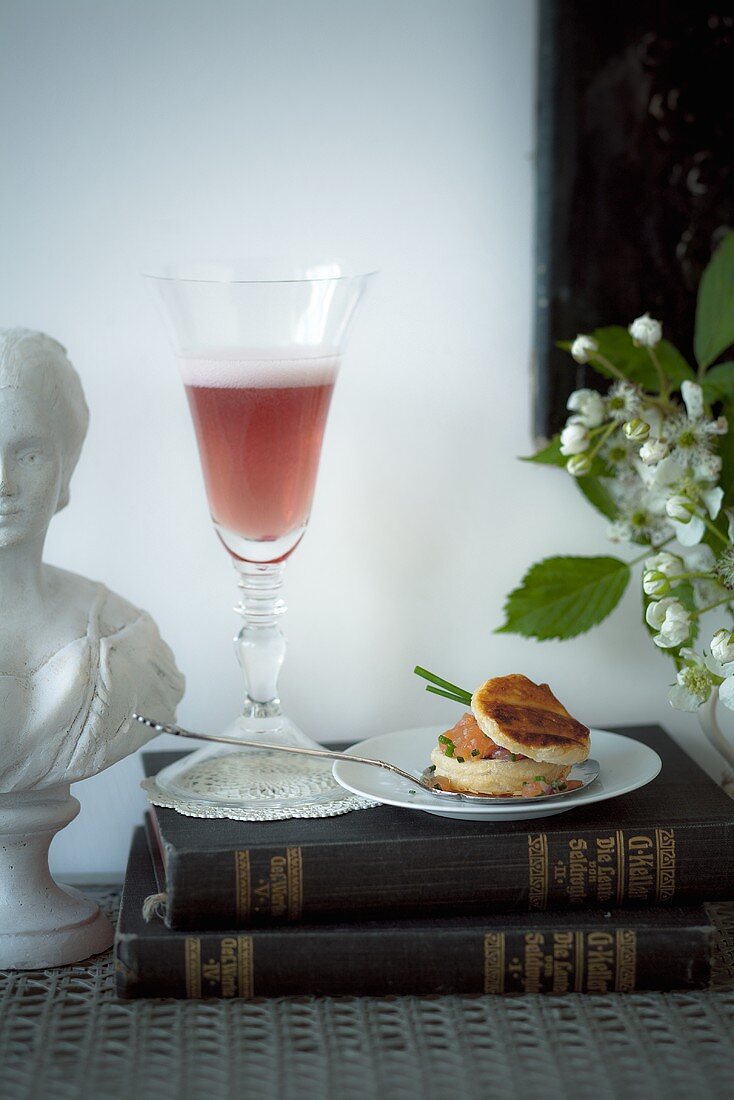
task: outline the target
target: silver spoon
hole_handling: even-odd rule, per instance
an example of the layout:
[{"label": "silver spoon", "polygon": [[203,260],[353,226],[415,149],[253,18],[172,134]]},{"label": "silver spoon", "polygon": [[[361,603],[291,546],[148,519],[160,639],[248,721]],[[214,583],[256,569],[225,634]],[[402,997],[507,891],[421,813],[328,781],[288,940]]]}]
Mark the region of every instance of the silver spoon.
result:
[{"label": "silver spoon", "polygon": [[[179,737],[228,744],[235,746],[290,753],[334,760],[341,760],[378,767],[393,773],[437,797],[485,804],[489,801],[514,802],[539,802],[545,799],[575,793],[566,791],[557,791],[552,795],[521,797],[474,795],[444,790],[436,786],[428,768],[419,777],[389,762],[372,758],[366,758],[339,751],[273,744],[222,735],[195,733],[176,726],[158,722],[133,712],[133,718],[138,722],[160,733],[170,734]],[[599,763],[593,760],[587,760],[580,766],[585,772],[578,777],[582,779],[582,787],[588,786],[599,774]]]}]

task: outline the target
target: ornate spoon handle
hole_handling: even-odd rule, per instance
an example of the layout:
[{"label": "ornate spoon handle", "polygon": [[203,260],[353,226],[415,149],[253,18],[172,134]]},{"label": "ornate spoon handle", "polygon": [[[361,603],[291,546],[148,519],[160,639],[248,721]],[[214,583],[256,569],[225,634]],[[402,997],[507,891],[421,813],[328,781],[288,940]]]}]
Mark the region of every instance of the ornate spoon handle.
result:
[{"label": "ornate spoon handle", "polygon": [[432,793],[437,793],[423,778],[416,776],[386,761],[356,756],[348,753],[329,750],[273,744],[222,735],[195,733],[176,726],[157,722],[136,713],[132,716],[140,723],[159,732],[180,737],[229,744],[236,746],[291,753],[334,760],[341,760],[379,767],[391,772]]}]

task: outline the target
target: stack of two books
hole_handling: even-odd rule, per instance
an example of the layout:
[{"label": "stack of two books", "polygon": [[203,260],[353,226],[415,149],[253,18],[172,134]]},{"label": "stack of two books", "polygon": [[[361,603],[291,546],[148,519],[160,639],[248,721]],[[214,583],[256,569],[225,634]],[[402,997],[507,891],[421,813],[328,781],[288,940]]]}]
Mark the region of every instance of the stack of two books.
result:
[{"label": "stack of two books", "polygon": [[[657,750],[664,764],[656,781],[629,795],[534,822],[462,822],[384,806],[327,819],[256,823],[193,819],[154,806],[133,839],[116,940],[118,991],[121,996],[232,997],[307,995],[614,992],[701,987],[708,982],[713,928],[703,902],[734,897],[734,808],[731,801],[659,728],[625,730]],[[150,753],[144,759],[149,775],[171,762],[178,754]]]}]

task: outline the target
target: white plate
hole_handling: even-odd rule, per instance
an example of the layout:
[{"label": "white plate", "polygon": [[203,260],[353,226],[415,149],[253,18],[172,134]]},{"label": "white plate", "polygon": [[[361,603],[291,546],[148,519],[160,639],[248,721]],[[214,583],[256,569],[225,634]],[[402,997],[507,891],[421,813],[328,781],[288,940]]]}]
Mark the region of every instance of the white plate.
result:
[{"label": "white plate", "polygon": [[[457,802],[448,807],[435,796],[382,769],[345,761],[336,761],[333,766],[333,776],[341,786],[352,793],[387,804],[417,810],[452,819],[509,821],[535,819],[563,813],[578,807],[620,796],[645,785],[656,777],[663,765],[658,754],[640,742],[605,730],[591,729],[591,753],[601,764],[600,776],[583,790],[569,792],[567,796],[523,804],[487,800],[486,806]],[[419,775],[430,761],[430,754],[445,726],[431,726],[395,732],[370,738],[351,747],[347,753],[384,760]]]}]

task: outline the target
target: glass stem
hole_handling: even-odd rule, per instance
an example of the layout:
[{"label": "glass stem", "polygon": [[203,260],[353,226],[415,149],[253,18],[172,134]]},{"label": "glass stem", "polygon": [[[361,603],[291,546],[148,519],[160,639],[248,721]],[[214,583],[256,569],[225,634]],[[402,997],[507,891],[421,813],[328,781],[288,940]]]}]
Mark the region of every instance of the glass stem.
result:
[{"label": "glass stem", "polygon": [[279,618],[287,609],[280,595],[283,582],[284,562],[259,564],[235,561],[240,597],[236,610],[244,618],[244,625],[234,639],[236,653],[245,677],[246,693],[243,715],[247,717],[268,718],[282,714],[277,688],[277,682],[286,651],[286,640],[278,622]]}]

